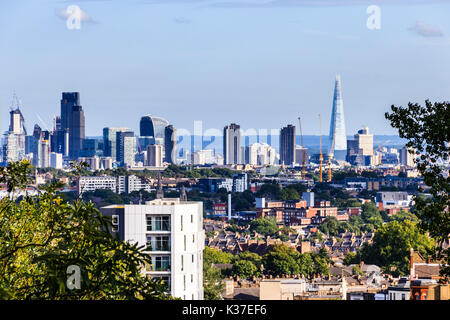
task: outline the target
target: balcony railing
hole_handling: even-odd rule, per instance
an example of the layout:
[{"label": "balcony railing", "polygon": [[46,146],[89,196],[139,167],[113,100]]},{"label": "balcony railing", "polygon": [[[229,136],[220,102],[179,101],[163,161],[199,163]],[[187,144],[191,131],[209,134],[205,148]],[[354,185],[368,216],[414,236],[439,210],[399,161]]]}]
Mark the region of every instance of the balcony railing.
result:
[{"label": "balcony railing", "polygon": [[170,251],[170,244],[168,243],[157,243],[153,242],[155,243],[147,243],[146,250],[147,251]]}]

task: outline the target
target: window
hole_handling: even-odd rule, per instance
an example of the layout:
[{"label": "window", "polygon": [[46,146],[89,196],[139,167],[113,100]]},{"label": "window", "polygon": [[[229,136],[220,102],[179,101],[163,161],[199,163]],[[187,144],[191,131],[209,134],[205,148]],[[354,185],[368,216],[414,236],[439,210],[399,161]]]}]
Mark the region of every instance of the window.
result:
[{"label": "window", "polygon": [[191,283],[193,283],[193,274],[191,274]]},{"label": "window", "polygon": [[193,234],[192,237],[192,243],[195,243],[195,234]]},{"label": "window", "polygon": [[112,225],[119,225],[119,215],[112,215]]},{"label": "window", "polygon": [[191,213],[191,223],[193,223],[193,215]]},{"label": "window", "polygon": [[152,216],[148,215],[146,218],[147,224],[147,231],[170,231],[170,217],[168,216]]},{"label": "window", "polygon": [[186,275],[184,275],[184,290],[186,290]]},{"label": "window", "polygon": [[153,271],[170,271],[170,256],[156,256],[155,259],[155,270]]},{"label": "window", "polygon": [[406,295],[404,294],[402,294],[402,300],[406,300]]},{"label": "window", "polygon": [[194,254],[192,254],[192,263],[194,263]]},{"label": "window", "polygon": [[185,270],[184,269],[184,257],[182,254],[181,259],[181,271]]},{"label": "window", "polygon": [[184,251],[186,251],[186,235],[184,235]]},{"label": "window", "polygon": [[183,216],[181,216],[181,231],[183,231]]},{"label": "window", "polygon": [[170,251],[170,237],[168,236],[147,236],[147,251]]}]

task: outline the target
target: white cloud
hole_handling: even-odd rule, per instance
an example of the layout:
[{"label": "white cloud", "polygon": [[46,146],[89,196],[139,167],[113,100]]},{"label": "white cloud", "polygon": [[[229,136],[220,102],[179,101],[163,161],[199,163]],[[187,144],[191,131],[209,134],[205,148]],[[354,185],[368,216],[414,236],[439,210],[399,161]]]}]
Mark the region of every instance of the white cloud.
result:
[{"label": "white cloud", "polygon": [[416,24],[412,27],[408,29],[419,35],[425,37],[443,37],[443,33],[442,32],[439,28],[429,25],[426,24],[422,22],[416,22]]}]

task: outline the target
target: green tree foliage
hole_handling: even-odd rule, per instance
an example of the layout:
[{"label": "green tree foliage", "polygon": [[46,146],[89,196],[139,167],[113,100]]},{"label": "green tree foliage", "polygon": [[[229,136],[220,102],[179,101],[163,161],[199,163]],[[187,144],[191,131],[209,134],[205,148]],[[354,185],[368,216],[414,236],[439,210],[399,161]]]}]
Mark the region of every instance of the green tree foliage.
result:
[{"label": "green tree foliage", "polygon": [[335,217],[331,216],[329,217],[328,217],[319,225],[318,229],[323,233],[329,236],[335,236],[339,235],[340,232],[339,227],[339,222]]},{"label": "green tree foliage", "polygon": [[233,264],[233,266],[232,270],[233,274],[238,276],[241,278],[248,278],[252,276],[258,276],[258,268],[251,261],[245,260],[239,260]]},{"label": "green tree foliage", "polygon": [[300,200],[300,197],[296,189],[288,187],[281,190],[278,196],[279,200],[283,201],[290,200]]},{"label": "green tree foliage", "polygon": [[445,266],[441,270],[441,275],[448,280],[450,276],[450,248],[443,245],[448,242],[450,233],[450,177],[447,169],[442,165],[442,161],[448,161],[450,154],[450,102],[433,103],[426,99],[424,107],[418,104],[409,103],[407,107],[391,106],[392,113],[386,113],[385,117],[390,121],[391,126],[398,129],[400,137],[408,140],[407,147],[415,149],[420,156],[416,160],[417,167],[424,179],[425,184],[430,187],[428,192],[432,195],[431,199],[415,198],[416,213],[420,221],[421,228],[429,232],[430,236],[436,239],[438,246],[434,253],[435,259],[442,260]]},{"label": "green tree foliage", "polygon": [[266,183],[262,185],[260,189],[256,194],[257,197],[263,197],[271,199],[278,199],[279,194],[281,190],[280,189],[279,184],[275,183]]},{"label": "green tree foliage", "polygon": [[[92,204],[78,199],[70,204],[61,199],[55,192],[56,185],[51,185],[43,188],[37,196],[28,196],[17,202],[5,197],[0,202],[0,272],[0,299],[74,299],[78,300],[93,299],[166,299],[171,297],[164,293],[165,289],[163,283],[146,277],[141,272],[144,266],[151,263],[151,258],[140,247],[121,241],[110,234],[111,221],[100,213]],[[25,187],[30,165],[26,162],[12,163],[6,168],[2,168],[1,181],[7,183],[10,192]],[[68,277],[67,270],[70,265],[79,266],[81,273],[81,288],[70,290],[66,284]]]},{"label": "green tree foliage", "polygon": [[284,245],[273,245],[270,250],[263,258],[265,271],[269,274],[274,275],[280,275],[284,274],[291,275],[300,273],[300,268],[298,262],[300,257],[300,253],[293,248],[288,247]]},{"label": "green tree foliage", "polygon": [[356,252],[348,252],[345,256],[343,260],[343,264],[347,266],[349,266],[351,264],[359,263],[359,260],[357,263],[358,256]]},{"label": "green tree foliage", "polygon": [[267,218],[257,218],[251,221],[250,224],[250,230],[258,233],[265,236],[272,235],[278,232],[278,228],[277,223],[275,219],[271,217]]},{"label": "green tree foliage", "polygon": [[409,220],[405,220],[401,222],[393,221],[385,224],[377,230],[374,236],[372,244],[363,246],[360,253],[360,259],[366,263],[375,264],[381,267],[384,272],[392,274],[396,276],[401,275],[405,275],[409,273],[409,267],[410,247],[426,256],[434,250],[434,241],[422,232],[415,223]]},{"label": "green tree foliage", "polygon": [[205,246],[203,257],[204,262],[205,262],[210,265],[211,264],[230,264],[232,261],[233,256],[231,253],[227,253],[217,249],[206,247]]}]

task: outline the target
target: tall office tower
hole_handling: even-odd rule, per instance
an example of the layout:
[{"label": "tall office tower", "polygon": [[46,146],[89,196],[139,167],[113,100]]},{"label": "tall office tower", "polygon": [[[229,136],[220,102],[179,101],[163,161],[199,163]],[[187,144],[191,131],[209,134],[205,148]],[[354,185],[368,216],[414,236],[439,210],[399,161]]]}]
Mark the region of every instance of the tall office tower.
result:
[{"label": "tall office tower", "polygon": [[18,134],[16,135],[23,134],[27,135],[26,129],[24,123],[24,118],[18,106],[15,110],[11,110],[10,113],[10,120],[9,133]]},{"label": "tall office tower", "polygon": [[69,159],[75,159],[79,157],[79,153],[82,149],[82,143],[85,138],[85,121],[84,112],[81,106],[77,105],[72,107],[72,111],[70,115],[69,128]]},{"label": "tall office tower", "polygon": [[123,127],[105,127],[107,128],[103,128],[103,141],[104,151],[103,153],[105,157],[111,157],[113,162],[114,161],[118,161],[116,152],[117,150],[117,132],[126,132],[131,131],[131,129]]},{"label": "tall office tower", "polygon": [[283,127],[280,131],[280,164],[290,165],[295,163],[295,151],[296,147],[295,140],[295,126],[291,125],[286,126],[288,127]]},{"label": "tall office tower", "polygon": [[152,278],[161,278],[167,286],[167,292],[173,296],[186,300],[203,300],[203,252],[205,240],[205,232],[203,228],[203,202],[184,201],[178,198],[164,198],[145,202],[145,204],[110,205],[100,209],[103,215],[111,217],[112,221],[111,233],[118,235],[121,240],[146,247],[145,252],[152,258],[152,264],[146,266],[142,273]]},{"label": "tall office tower", "polygon": [[242,164],[241,147],[241,135],[240,126],[233,123],[224,127],[223,144],[224,164]]},{"label": "tall office tower", "polygon": [[338,160],[345,160],[346,155],[347,151],[347,142],[345,122],[344,115],[344,109],[342,93],[341,79],[340,74],[336,76],[332,111],[330,128],[329,145],[331,147],[333,138],[335,135],[334,152],[334,158]]},{"label": "tall office tower", "polygon": [[37,124],[35,124],[33,132],[33,137],[37,139],[40,139],[42,132],[42,131],[41,127]]},{"label": "tall office tower", "polygon": [[25,158],[25,142],[27,133],[24,122],[24,118],[18,106],[15,110],[10,110],[10,121],[9,130],[5,133],[5,137],[6,143],[4,147],[3,154],[3,161],[8,162],[19,161]]},{"label": "tall office tower", "polygon": [[176,132],[173,126],[174,125],[169,125],[165,127],[164,144],[164,154],[165,152],[164,161],[167,163],[171,164],[175,164],[176,162]]},{"label": "tall office tower", "polygon": [[77,92],[62,92],[61,107],[60,127],[58,135],[59,137],[58,142],[59,144],[57,148],[58,152],[62,152],[64,155],[73,158],[70,156],[74,154],[70,150],[70,145],[71,141],[70,134],[71,120],[71,116],[73,112],[73,106],[80,106],[80,94]]},{"label": "tall office tower", "polygon": [[53,131],[51,135],[51,151],[63,154],[65,150],[64,151],[65,135],[65,131],[61,131],[61,117],[59,116],[55,116],[54,119],[53,127]]},{"label": "tall office tower", "polygon": [[130,131],[120,131],[116,133],[116,153],[117,161],[123,166],[134,166],[134,162],[136,151],[136,137],[134,136],[134,132]]},{"label": "tall office tower", "polygon": [[169,122],[163,118],[149,115],[141,117],[140,124],[140,137],[155,137],[155,143],[160,144],[164,144],[165,129],[169,124]]},{"label": "tall office tower", "polygon": [[416,165],[414,161],[418,156],[418,155],[415,149],[411,148],[405,147],[401,148],[399,154],[399,159],[400,165],[410,167],[415,167]]},{"label": "tall office tower", "polygon": [[150,145],[148,146],[147,147],[147,166],[162,167],[163,165],[163,146],[161,145]]},{"label": "tall office tower", "polygon": [[45,168],[50,167],[50,144],[49,140],[43,138],[45,137],[43,135],[42,137],[39,141],[38,148],[38,156],[37,167],[41,168]]},{"label": "tall office tower", "polygon": [[367,166],[372,165],[374,161],[373,142],[373,134],[369,133],[369,127],[365,127],[360,130],[354,136],[354,140],[347,140],[347,154],[346,161],[352,164],[356,165]]}]

